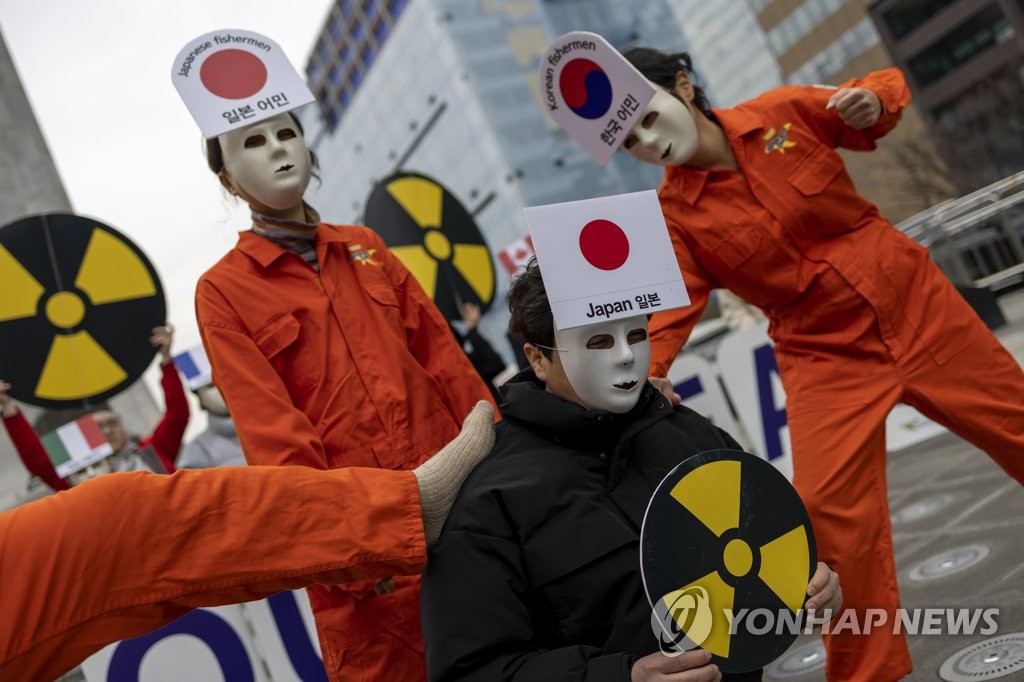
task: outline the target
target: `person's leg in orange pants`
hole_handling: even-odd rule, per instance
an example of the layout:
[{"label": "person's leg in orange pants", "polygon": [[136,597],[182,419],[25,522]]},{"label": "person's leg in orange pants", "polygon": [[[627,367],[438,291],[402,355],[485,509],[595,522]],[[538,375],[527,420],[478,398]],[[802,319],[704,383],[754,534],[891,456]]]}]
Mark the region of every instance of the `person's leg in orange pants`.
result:
[{"label": "person's leg in orange pants", "polygon": [[180,617],[193,608],[249,601],[314,584],[331,584],[419,573],[426,558],[417,478],[412,471],[357,469],[322,471],[298,467],[241,467],[179,472],[170,476],[140,472],[105,475],[76,488],[0,514],[0,680],[40,680],[56,678],[108,643],[145,634]]},{"label": "person's leg in orange pants", "polygon": [[979,319],[971,333],[973,340],[941,365],[937,364],[932,355],[923,349],[917,349],[899,367],[905,388],[904,401],[990,455],[1007,473],[1018,481],[1024,483],[1024,375],[1017,362],[982,323]]},{"label": "person's leg in orange pants", "polygon": [[[887,362],[881,341],[872,351],[844,357],[803,354],[799,361],[815,368],[813,379],[805,374],[796,386],[787,385],[787,411],[794,462],[794,485],[807,506],[815,532],[819,558],[839,574],[843,587],[844,609],[854,609],[863,624],[865,609],[884,609],[891,624],[900,608],[887,498],[885,431],[885,419],[901,392],[895,367]],[[848,629],[824,637],[827,650],[826,675],[829,680],[848,682],[886,682],[899,679],[911,671],[911,660],[905,636],[892,634],[891,628],[874,628],[869,635],[855,634]],[[787,359],[779,359],[783,368]]]}]

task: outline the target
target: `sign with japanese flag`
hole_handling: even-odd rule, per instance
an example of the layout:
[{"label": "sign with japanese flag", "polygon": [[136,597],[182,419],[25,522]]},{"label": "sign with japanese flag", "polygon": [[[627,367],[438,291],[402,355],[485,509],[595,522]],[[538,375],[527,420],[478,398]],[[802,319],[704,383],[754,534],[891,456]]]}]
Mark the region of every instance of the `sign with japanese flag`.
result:
[{"label": "sign with japanese flag", "polygon": [[512,276],[528,265],[530,259],[534,257],[535,253],[531,237],[528,235],[517,240],[503,249],[498,255],[499,260],[508,274]]},{"label": "sign with japanese flag", "polygon": [[63,426],[52,432],[42,436],[41,440],[58,476],[63,478],[112,454],[113,450],[92,415],[87,415]]},{"label": "sign with japanese flag", "polygon": [[564,329],[686,306],[690,303],[655,190],[528,208],[525,212],[556,325]]},{"label": "sign with japanese flag", "polygon": [[197,345],[173,357],[174,362],[178,370],[186,380],[189,389],[195,391],[212,383],[212,370],[204,349],[202,345]]},{"label": "sign with japanese flag", "polygon": [[176,56],[171,73],[174,85],[205,137],[209,139],[233,129],[249,125],[312,102],[314,98],[306,84],[277,43],[263,35],[249,31],[234,29],[221,29],[200,36],[188,42]]},{"label": "sign with japanese flag", "polygon": [[550,45],[540,62],[539,78],[542,98],[549,116],[572,137],[600,164],[605,165],[623,141],[655,93],[655,87],[613,47],[602,36],[589,32],[575,31],[561,36]]}]

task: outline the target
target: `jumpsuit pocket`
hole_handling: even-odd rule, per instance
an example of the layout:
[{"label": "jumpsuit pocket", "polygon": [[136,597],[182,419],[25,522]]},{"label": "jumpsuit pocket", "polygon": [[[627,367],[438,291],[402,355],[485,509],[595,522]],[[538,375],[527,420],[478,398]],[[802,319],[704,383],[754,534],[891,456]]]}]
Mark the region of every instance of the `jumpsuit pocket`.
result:
[{"label": "jumpsuit pocket", "polygon": [[254,334],[254,341],[280,378],[294,401],[309,393],[319,383],[320,371],[313,352],[303,344],[301,337],[301,324],[291,313],[283,313],[267,323]]},{"label": "jumpsuit pocket", "polygon": [[725,228],[726,234],[719,241],[707,248],[705,252],[714,260],[719,261],[724,267],[725,271],[732,271],[738,269],[762,249],[763,238],[760,230],[755,227],[745,226],[737,226],[733,229]]},{"label": "jumpsuit pocket", "polygon": [[813,196],[822,193],[825,189],[836,177],[843,168],[842,160],[836,154],[826,147],[820,146],[809,154],[805,158],[789,176],[789,181],[803,196]]},{"label": "jumpsuit pocket", "polygon": [[380,277],[366,278],[362,283],[369,298],[383,313],[392,331],[404,339],[404,323],[398,298],[395,289],[387,278],[382,275]]},{"label": "jumpsuit pocket", "polygon": [[788,184],[797,191],[788,193],[793,197],[791,207],[798,217],[798,224],[788,225],[798,237],[813,243],[822,235],[837,235],[857,229],[866,215],[874,210],[873,206],[858,194],[851,180],[844,171],[844,164],[841,157],[829,147],[820,144],[810,152],[788,176]]}]

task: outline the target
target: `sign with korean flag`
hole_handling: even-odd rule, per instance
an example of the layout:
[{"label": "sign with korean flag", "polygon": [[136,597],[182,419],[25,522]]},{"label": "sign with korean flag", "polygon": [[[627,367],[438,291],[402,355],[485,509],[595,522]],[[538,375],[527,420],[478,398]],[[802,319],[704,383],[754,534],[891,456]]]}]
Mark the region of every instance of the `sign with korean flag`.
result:
[{"label": "sign with korean flag", "polygon": [[208,358],[202,345],[196,345],[173,357],[176,367],[185,379],[190,390],[195,391],[212,383],[212,370]]},{"label": "sign with korean flag", "polygon": [[171,76],[175,87],[205,137],[209,139],[233,129],[249,125],[312,102],[314,98],[308,87],[277,43],[261,34],[237,29],[221,29],[194,38],[180,50],[172,66]]},{"label": "sign with korean flag", "polygon": [[655,190],[527,208],[525,214],[556,324],[560,329],[564,329],[686,306],[690,303]]},{"label": "sign with korean flag", "polygon": [[42,436],[41,440],[58,476],[63,478],[110,455],[113,451],[95,420],[90,414],[60,427],[55,431]]},{"label": "sign with korean flag", "polygon": [[654,86],[600,35],[581,30],[561,35],[550,46],[540,62],[539,78],[544,107],[553,120],[572,137],[601,165],[606,164],[640,116],[655,92]]}]

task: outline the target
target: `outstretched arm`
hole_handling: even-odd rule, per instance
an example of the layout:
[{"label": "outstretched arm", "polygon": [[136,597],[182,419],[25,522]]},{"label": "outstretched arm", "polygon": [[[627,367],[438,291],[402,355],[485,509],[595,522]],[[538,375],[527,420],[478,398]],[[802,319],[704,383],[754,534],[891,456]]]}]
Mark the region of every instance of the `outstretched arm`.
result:
[{"label": "outstretched arm", "polygon": [[873,150],[876,146],[876,141],[894,128],[900,119],[904,108],[910,103],[911,94],[902,73],[896,67],[870,73],[863,78],[853,78],[834,89],[814,86],[793,86],[789,92],[794,93],[794,103],[804,120],[815,129],[819,137],[833,146],[862,151]]},{"label": "outstretched arm", "polygon": [[181,450],[182,441],[189,419],[189,408],[180,377],[171,358],[170,349],[173,337],[173,330],[170,324],[154,329],[151,341],[157,349],[160,357],[162,374],[161,381],[164,396],[165,410],[163,417],[148,440],[169,471],[173,472],[175,463]]},{"label": "outstretched arm", "polygon": [[322,471],[305,467],[231,467],[179,472],[169,476],[140,472],[110,474],[0,515],[0,680],[54,679],[108,643],[145,634],[197,608],[249,601],[315,584],[336,585],[420,573],[426,557],[425,544],[439,532],[463,479],[490,450],[493,443],[493,409],[483,401],[467,416],[462,432],[427,463],[412,471],[353,468]]}]

